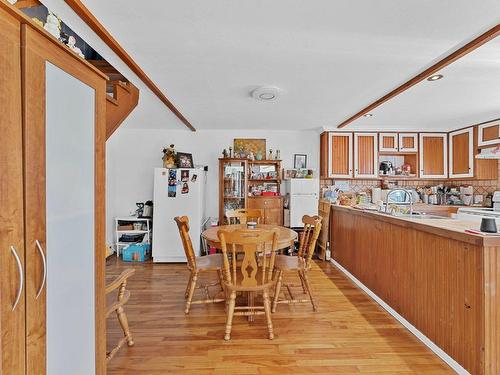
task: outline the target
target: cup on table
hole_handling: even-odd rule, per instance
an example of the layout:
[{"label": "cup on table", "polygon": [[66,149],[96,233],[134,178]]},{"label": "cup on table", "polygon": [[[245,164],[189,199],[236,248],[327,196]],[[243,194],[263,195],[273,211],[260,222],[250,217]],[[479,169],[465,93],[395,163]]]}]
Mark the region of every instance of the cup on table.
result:
[{"label": "cup on table", "polygon": [[255,229],[257,226],[257,222],[252,221],[248,221],[250,222],[247,222],[247,228],[250,229]]}]

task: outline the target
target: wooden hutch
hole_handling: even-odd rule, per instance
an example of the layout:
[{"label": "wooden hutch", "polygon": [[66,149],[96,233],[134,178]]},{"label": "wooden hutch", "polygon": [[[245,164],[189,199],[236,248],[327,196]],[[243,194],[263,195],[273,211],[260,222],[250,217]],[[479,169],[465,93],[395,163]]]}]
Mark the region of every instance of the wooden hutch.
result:
[{"label": "wooden hutch", "polygon": [[[281,195],[281,160],[252,160],[237,158],[219,158],[219,222],[223,224],[227,223],[225,212],[228,210],[247,208],[254,208],[263,210],[264,224],[270,224],[283,225],[283,198]],[[277,195],[270,195],[273,193]]]}]

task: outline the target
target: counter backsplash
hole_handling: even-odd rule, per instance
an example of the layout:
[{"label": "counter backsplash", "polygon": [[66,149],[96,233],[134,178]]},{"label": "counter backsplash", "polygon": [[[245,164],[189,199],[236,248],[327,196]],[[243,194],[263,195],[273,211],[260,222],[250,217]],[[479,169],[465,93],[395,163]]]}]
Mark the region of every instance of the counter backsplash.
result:
[{"label": "counter backsplash", "polygon": [[[486,195],[500,189],[500,160],[499,163],[499,171],[497,180],[417,180],[399,180],[398,185],[402,187],[413,188],[443,184],[449,186],[468,186],[472,185],[474,190],[474,194]],[[372,187],[381,187],[381,180],[364,180],[353,179],[348,180],[352,191],[356,193],[371,190]],[[320,184],[322,188],[333,184],[334,179],[321,179]]]}]

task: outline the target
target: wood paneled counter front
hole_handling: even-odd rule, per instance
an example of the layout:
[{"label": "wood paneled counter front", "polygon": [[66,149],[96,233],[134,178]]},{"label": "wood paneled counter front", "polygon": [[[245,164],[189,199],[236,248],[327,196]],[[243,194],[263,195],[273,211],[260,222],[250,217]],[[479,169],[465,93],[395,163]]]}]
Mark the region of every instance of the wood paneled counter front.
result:
[{"label": "wood paneled counter front", "polygon": [[330,233],[334,260],[471,374],[500,374],[500,297],[496,294],[500,287],[500,237],[487,237],[465,233],[464,229],[478,227],[477,223],[448,219],[404,219],[373,212],[362,211],[342,206],[332,206],[332,222]]}]

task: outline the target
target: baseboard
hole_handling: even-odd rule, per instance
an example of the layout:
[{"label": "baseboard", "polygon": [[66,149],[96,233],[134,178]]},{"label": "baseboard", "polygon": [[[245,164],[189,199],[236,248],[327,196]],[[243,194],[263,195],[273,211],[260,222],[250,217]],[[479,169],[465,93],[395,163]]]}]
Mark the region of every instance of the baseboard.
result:
[{"label": "baseboard", "polygon": [[330,262],[343,273],[361,289],[366,293],[376,302],[404,326],[425,345],[445,362],[457,373],[461,375],[471,375],[462,366],[446,353],[432,341],[393,309],[385,302],[362,283],[354,276],[337,262],[331,258]]}]

